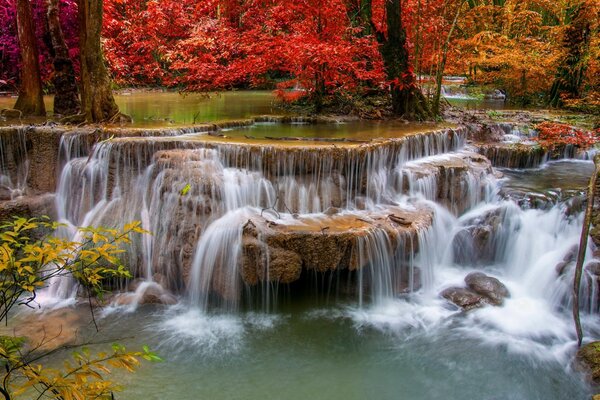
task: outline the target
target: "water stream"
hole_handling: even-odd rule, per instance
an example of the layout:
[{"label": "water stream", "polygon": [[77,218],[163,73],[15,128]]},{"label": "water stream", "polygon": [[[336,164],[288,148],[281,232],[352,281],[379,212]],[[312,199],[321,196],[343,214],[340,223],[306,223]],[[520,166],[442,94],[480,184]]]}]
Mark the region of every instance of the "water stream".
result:
[{"label": "water stream", "polygon": [[[573,248],[578,242],[583,218],[577,205],[592,164],[588,161],[554,161],[530,170],[496,170],[467,144],[465,129],[440,126],[410,127],[364,123],[314,126],[270,123],[226,130],[226,138],[186,132],[162,137],[116,138],[89,147],[85,135],[67,134],[61,140],[62,169],[56,194],[57,215],[67,225],[59,234],[72,238],[78,225],[116,226],[137,219],[154,235],[137,238],[124,260],[137,279],[117,284],[124,292],[98,316],[102,332],[94,334],[88,326],[81,326],[82,338],[122,338],[129,347],[148,343],[168,361],[145,367],[134,376],[126,378],[126,399],[307,399],[437,399],[588,399],[590,390],[569,364],[576,344],[570,320]],[[489,306],[464,312],[438,295],[445,289],[463,285],[466,274],[480,270],[504,283],[511,294],[500,307]],[[598,280],[587,270],[582,291],[583,322],[588,337],[598,336]],[[47,305],[74,303],[77,285],[67,278],[53,283],[43,298]],[[148,293],[172,305],[145,305]],[[370,139],[366,142],[327,141],[342,137]],[[308,136],[319,141],[280,140]]]}]

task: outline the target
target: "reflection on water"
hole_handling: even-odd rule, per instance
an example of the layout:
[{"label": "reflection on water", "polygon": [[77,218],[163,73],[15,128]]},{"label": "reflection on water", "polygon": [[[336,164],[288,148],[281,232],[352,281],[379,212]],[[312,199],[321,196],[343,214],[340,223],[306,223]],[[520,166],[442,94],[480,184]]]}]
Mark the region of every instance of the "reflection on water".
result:
[{"label": "reflection on water", "polygon": [[229,130],[222,132],[228,137],[242,138],[240,137],[263,139],[302,138],[313,139],[317,138],[338,139],[342,138],[360,141],[381,138],[392,138],[422,132],[427,132],[445,126],[441,124],[405,123],[398,121],[350,121],[342,123],[300,124],[258,123],[253,125]]},{"label": "reflection on water", "polygon": [[[238,92],[228,92],[204,94],[182,94],[174,92],[124,92],[115,95],[115,99],[121,111],[134,119],[134,126],[190,125],[196,123],[220,120],[247,118],[256,115],[277,113],[281,115],[281,111],[274,109],[276,99],[270,91],[240,91]],[[0,97],[0,109],[12,108],[17,99],[13,97]],[[53,96],[45,96],[46,109],[50,114],[53,107]]]}]

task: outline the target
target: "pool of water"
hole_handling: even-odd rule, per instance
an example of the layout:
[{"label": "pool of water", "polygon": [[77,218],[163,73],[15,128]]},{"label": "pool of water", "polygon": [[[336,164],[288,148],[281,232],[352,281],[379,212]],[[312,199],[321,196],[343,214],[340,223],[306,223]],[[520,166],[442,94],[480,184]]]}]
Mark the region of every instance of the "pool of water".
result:
[{"label": "pool of water", "polygon": [[[222,120],[247,118],[256,115],[277,113],[282,114],[275,106],[276,99],[270,91],[238,91],[204,94],[182,94],[175,92],[158,92],[132,91],[115,94],[115,99],[121,111],[133,118],[135,126],[191,125],[195,123],[208,122]],[[0,98],[0,109],[12,108],[17,98],[4,96]],[[53,106],[53,96],[45,96],[46,109],[50,112]]]},{"label": "pool of water", "polygon": [[[334,400],[387,399],[427,400],[434,399],[544,400],[553,399],[587,399],[591,393],[579,375],[565,370],[565,360],[548,352],[547,357],[514,350],[510,345],[487,344],[478,337],[477,329],[469,332],[471,321],[452,311],[435,322],[416,319],[407,324],[408,317],[414,310],[401,299],[382,310],[361,310],[348,306],[317,307],[313,304],[307,303],[272,314],[242,313],[235,315],[206,315],[195,309],[178,306],[167,308],[140,307],[133,313],[113,312],[99,319],[100,334],[93,334],[90,325],[83,326],[82,331],[91,341],[117,340],[132,350],[147,344],[166,360],[160,363],[145,363],[135,374],[127,375],[118,374],[113,378],[125,384],[126,390],[116,397],[131,400],[143,400],[172,398],[180,400],[212,399],[330,399]],[[57,361],[69,354],[58,354]]]},{"label": "pool of water", "polygon": [[[121,111],[134,119],[134,126],[148,127],[153,126],[188,125],[198,123],[224,120],[248,118],[256,115],[273,114],[281,115],[286,113],[277,106],[277,100],[271,91],[240,91],[216,92],[207,94],[152,91],[134,91],[122,91],[115,94],[115,99]],[[506,104],[502,101],[474,99],[449,99],[450,103],[458,107],[469,109],[507,109]],[[0,96],[0,109],[12,108],[16,101],[16,97],[8,96]],[[46,108],[50,115],[53,107],[53,96],[44,96]],[[27,122],[43,122],[43,119],[27,119]],[[260,128],[266,130],[269,128]]]},{"label": "pool of water", "polygon": [[296,123],[287,124],[273,123],[259,123],[249,126],[232,129],[227,129],[222,132],[225,136],[236,138],[275,139],[347,139],[351,141],[362,141],[381,138],[391,138],[429,131],[447,126],[443,124],[427,124],[406,123],[399,121],[350,121],[346,122],[310,124]]}]

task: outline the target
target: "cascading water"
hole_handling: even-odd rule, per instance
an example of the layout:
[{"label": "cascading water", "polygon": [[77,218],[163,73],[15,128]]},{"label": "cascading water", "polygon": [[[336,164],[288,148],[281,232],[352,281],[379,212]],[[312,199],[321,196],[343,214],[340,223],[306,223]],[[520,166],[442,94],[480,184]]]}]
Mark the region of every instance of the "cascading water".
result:
[{"label": "cascading water", "polygon": [[[123,263],[130,266],[135,279],[124,283],[100,319],[101,325],[114,320],[110,332],[128,338],[146,327],[152,334],[141,337],[173,360],[141,377],[144,387],[126,397],[139,400],[171,379],[183,388],[180,398],[248,397],[249,392],[276,393],[286,397],[368,398],[364,385],[372,384],[379,397],[395,397],[401,388],[410,398],[478,398],[481,380],[498,384],[480,396],[506,399],[561,398],[575,386],[577,400],[588,390],[564,372],[564,363],[573,352],[574,334],[570,319],[570,290],[573,277],[573,247],[577,244],[582,222],[578,191],[582,183],[571,178],[588,162],[574,160],[556,167],[552,162],[532,172],[505,170],[505,179],[465,143],[466,129],[449,129],[388,140],[371,140],[364,143],[243,140],[195,135],[192,130],[170,137],[152,137],[152,131],[129,138],[104,132],[95,146],[89,132],[63,134],[61,149],[61,172],[56,201],[58,215],[65,226],[59,234],[78,240],[76,226],[92,225],[115,226],[137,219],[153,235],[137,236]],[[499,279],[511,293],[502,305],[478,308],[465,312],[439,295],[448,288],[466,288],[465,276],[477,271]],[[582,317],[587,338],[600,332],[598,321],[600,264],[590,244],[581,293]],[[46,296],[70,304],[76,300],[77,284],[63,276],[52,284]],[[278,381],[263,389],[245,388],[240,376],[249,382],[263,382],[268,375]],[[499,128],[509,137],[525,138],[520,130],[508,125]],[[199,376],[208,377],[200,389],[188,384]],[[540,384],[521,387],[512,382],[530,381],[533,374]],[[518,370],[529,371],[523,380],[510,374]],[[136,307],[148,303],[163,303],[170,307]],[[138,310],[124,318],[117,312]],[[294,368],[293,381],[283,372]],[[558,183],[542,181],[554,174]]]},{"label": "cascading water", "polygon": [[[466,150],[463,132],[449,130],[407,137],[402,140],[351,146],[260,146],[190,140],[186,137],[114,139],[96,145],[89,156],[82,145],[72,138],[64,142],[65,159],[57,195],[58,214],[71,230],[64,235],[73,235],[75,225],[113,225],[137,219],[154,235],[138,239],[127,257],[135,276],[144,279],[128,302],[143,302],[145,290],[170,291],[184,295],[182,301],[205,311],[218,310],[236,314],[251,292],[267,298],[262,301],[270,311],[279,280],[288,283],[307,272],[290,272],[291,264],[321,272],[348,271],[350,280],[356,285],[358,308],[350,314],[357,323],[378,326],[417,326],[436,327],[458,312],[439,297],[440,291],[451,286],[462,286],[466,274],[479,269],[504,281],[512,294],[503,307],[488,307],[470,312],[464,323],[477,325],[469,334],[491,335],[496,341],[553,342],[559,351],[572,339],[565,321],[571,268],[558,275],[555,268],[576,242],[582,219],[565,211],[566,205],[560,202],[546,210],[522,209],[498,190],[501,185],[486,159]],[[315,235],[349,245],[348,251],[333,260],[322,265],[293,244],[294,236],[317,232],[302,240],[314,240]],[[598,283],[588,270],[582,291],[586,310],[598,310]],[[63,280],[52,286],[53,295],[63,298],[76,295],[73,281]],[[422,215],[419,224],[401,213]],[[550,327],[533,327],[528,319]],[[515,327],[513,312],[524,328]],[[249,288],[257,285],[263,289],[253,292]],[[255,229],[250,241],[246,235]]]},{"label": "cascading water", "polygon": [[9,200],[25,194],[29,168],[29,161],[27,155],[26,128],[14,128],[16,129],[0,130],[0,200]]}]

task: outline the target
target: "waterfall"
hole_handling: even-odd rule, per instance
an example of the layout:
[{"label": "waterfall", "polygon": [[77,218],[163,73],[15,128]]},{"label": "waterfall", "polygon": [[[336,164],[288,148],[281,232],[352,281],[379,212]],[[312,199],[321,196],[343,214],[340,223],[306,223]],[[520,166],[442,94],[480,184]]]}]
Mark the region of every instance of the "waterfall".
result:
[{"label": "waterfall", "polygon": [[27,128],[21,127],[6,129],[0,129],[0,200],[10,200],[20,196],[24,195],[27,187],[27,181],[29,174],[29,162],[27,149],[26,136]]},{"label": "waterfall", "polygon": [[[520,209],[513,201],[502,199],[495,173],[486,159],[466,149],[464,129],[448,129],[361,145],[327,146],[258,145],[197,140],[194,136],[114,138],[89,147],[87,135],[64,135],[61,150],[63,167],[57,190],[56,204],[60,220],[68,226],[59,234],[77,239],[76,226],[97,225],[116,227],[127,221],[138,220],[153,235],[137,238],[124,260],[141,284],[133,285],[135,292],[130,302],[144,302],[144,291],[172,292],[204,311],[219,310],[234,312],[244,305],[249,292],[268,297],[259,301],[269,310],[271,301],[277,301],[277,285],[304,278],[310,269],[318,274],[348,273],[347,281],[356,285],[357,303],[364,310],[400,298],[439,303],[438,291],[452,284],[459,284],[468,272],[479,268],[508,282],[518,293],[525,283],[532,288],[526,295],[550,303],[550,311],[568,306],[566,275],[557,277],[553,267],[573,243],[581,219],[567,216],[561,203],[546,211]],[[73,298],[77,291],[75,283],[67,277],[52,284],[51,295],[62,298]],[[597,310],[597,281],[586,271],[587,310]],[[298,247],[293,240],[314,241],[316,247]],[[342,246],[338,253],[332,252],[335,246]],[[512,135],[508,126],[502,130]]]}]

